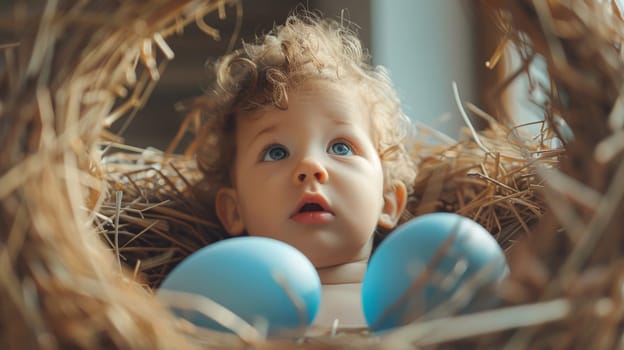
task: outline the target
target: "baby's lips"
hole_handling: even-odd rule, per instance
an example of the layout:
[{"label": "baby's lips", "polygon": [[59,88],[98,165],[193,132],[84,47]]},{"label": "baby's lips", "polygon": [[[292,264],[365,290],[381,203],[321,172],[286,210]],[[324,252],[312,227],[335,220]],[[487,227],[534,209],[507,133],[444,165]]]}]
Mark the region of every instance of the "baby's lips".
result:
[{"label": "baby's lips", "polygon": [[311,211],[309,212],[302,212],[294,214],[291,218],[294,221],[300,224],[324,224],[330,222],[334,217],[333,213],[326,211]]},{"label": "baby's lips", "polygon": [[[326,199],[321,195],[317,193],[305,193],[302,197],[298,202],[295,211],[292,213],[291,218],[299,214],[322,212],[328,213],[333,216],[334,214],[331,210],[331,208]],[[302,211],[306,206],[315,205],[319,206],[323,210]]]}]

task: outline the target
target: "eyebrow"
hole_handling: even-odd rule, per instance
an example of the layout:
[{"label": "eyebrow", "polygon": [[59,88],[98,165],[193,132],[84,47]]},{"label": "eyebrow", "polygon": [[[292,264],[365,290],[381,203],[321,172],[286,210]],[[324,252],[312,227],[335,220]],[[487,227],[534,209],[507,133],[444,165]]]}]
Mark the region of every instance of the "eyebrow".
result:
[{"label": "eyebrow", "polygon": [[348,125],[346,126],[354,125],[353,121],[347,120],[342,119],[339,117],[332,116],[331,120],[337,125]]},{"label": "eyebrow", "polygon": [[271,132],[277,129],[277,123],[273,123],[263,128],[253,135],[251,139],[251,142],[253,142],[259,138],[263,135]]}]

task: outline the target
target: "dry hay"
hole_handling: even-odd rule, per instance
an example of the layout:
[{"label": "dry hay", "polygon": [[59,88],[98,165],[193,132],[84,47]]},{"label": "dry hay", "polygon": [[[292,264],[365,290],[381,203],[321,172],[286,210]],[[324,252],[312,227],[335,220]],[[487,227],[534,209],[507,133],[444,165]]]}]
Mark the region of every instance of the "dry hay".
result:
[{"label": "dry hay", "polygon": [[[223,11],[226,1],[182,1],[75,2],[58,0],[39,5],[19,1],[12,18],[1,18],[0,27],[13,35],[8,42],[0,42],[4,56],[0,95],[0,348],[124,348],[216,348],[223,347],[292,348],[294,342],[269,340],[239,325],[239,336],[202,331],[172,318],[150,292],[176,263],[197,249],[225,236],[200,199],[193,196],[193,186],[199,175],[191,159],[150,150],[102,156],[97,145],[106,142],[113,147],[126,148],[104,129],[119,118],[128,118],[144,103],[171,54],[164,39],[195,19],[209,35],[217,32],[201,20],[210,11]],[[491,116],[466,103],[470,112],[487,120],[488,128],[478,132],[471,130],[466,141],[440,145],[418,144],[413,147],[421,169],[404,219],[432,211],[453,211],[475,219],[491,231],[510,256],[511,274],[500,294],[507,306],[487,312],[412,324],[380,337],[362,334],[337,334],[298,341],[299,348],[386,348],[429,346],[444,348],[614,348],[622,345],[621,283],[624,270],[621,258],[622,196],[624,192],[622,128],[624,124],[620,94],[624,74],[620,50],[624,24],[614,4],[602,1],[509,1],[484,1],[502,31],[501,47],[512,41],[522,51],[525,64],[539,54],[546,59],[552,85],[539,87],[549,97],[542,107],[548,125],[537,139],[522,139],[500,111]],[[551,147],[550,139],[560,131],[554,121],[561,116],[575,133],[565,152]],[[496,88],[493,95],[497,100],[509,81],[529,72],[526,65]]]},{"label": "dry hay", "polygon": [[0,297],[0,349],[107,348],[168,348],[193,346],[176,328],[165,308],[154,300],[147,291],[132,281],[131,274],[122,274],[112,255],[103,246],[92,224],[97,209],[105,198],[106,188],[98,169],[95,141],[104,138],[106,125],[143,104],[166,62],[173,55],[163,39],[196,19],[225,6],[223,1],[78,2],[70,1],[18,1],[10,13],[3,14],[1,26],[8,45],[3,48],[4,61],[0,83]]}]

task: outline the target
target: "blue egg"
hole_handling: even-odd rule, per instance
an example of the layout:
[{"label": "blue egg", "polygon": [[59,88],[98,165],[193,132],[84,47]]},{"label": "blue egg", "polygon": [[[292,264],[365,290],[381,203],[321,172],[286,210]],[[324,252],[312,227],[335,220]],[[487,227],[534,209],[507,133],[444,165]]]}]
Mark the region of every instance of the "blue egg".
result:
[{"label": "blue egg", "polygon": [[377,332],[401,326],[418,319],[446,316],[453,314],[472,312],[494,306],[496,301],[495,286],[507,273],[508,269],[504,253],[494,238],[482,226],[470,219],[451,213],[434,213],[420,216],[409,221],[398,228],[381,243],[372,256],[362,286],[362,299],[364,315],[371,330]]},{"label": "blue egg", "polygon": [[[162,290],[179,291],[204,296],[225,307],[253,326],[267,327],[267,336],[291,335],[311,324],[319,307],[321,295],[320,279],[313,265],[300,251],[285,243],[272,239],[260,237],[242,237],[229,239],[212,244],[199,250],[182,261],[165,279],[159,289],[160,294]],[[199,326],[221,331],[230,331],[196,311],[191,312],[173,309],[177,314]]]}]

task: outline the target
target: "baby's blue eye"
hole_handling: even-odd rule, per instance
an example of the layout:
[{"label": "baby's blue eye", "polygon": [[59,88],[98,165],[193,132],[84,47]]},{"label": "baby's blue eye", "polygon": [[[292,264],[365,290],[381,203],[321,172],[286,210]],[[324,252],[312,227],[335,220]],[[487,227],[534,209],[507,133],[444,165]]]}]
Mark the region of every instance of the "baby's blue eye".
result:
[{"label": "baby's blue eye", "polygon": [[348,144],[344,142],[336,142],[332,144],[331,143],[329,152],[340,156],[344,156],[353,155],[353,151],[351,146]]},{"label": "baby's blue eye", "polygon": [[287,157],[288,157],[289,153],[287,149],[283,146],[281,145],[271,145],[266,149],[262,158],[262,161],[275,161],[283,159]]}]

